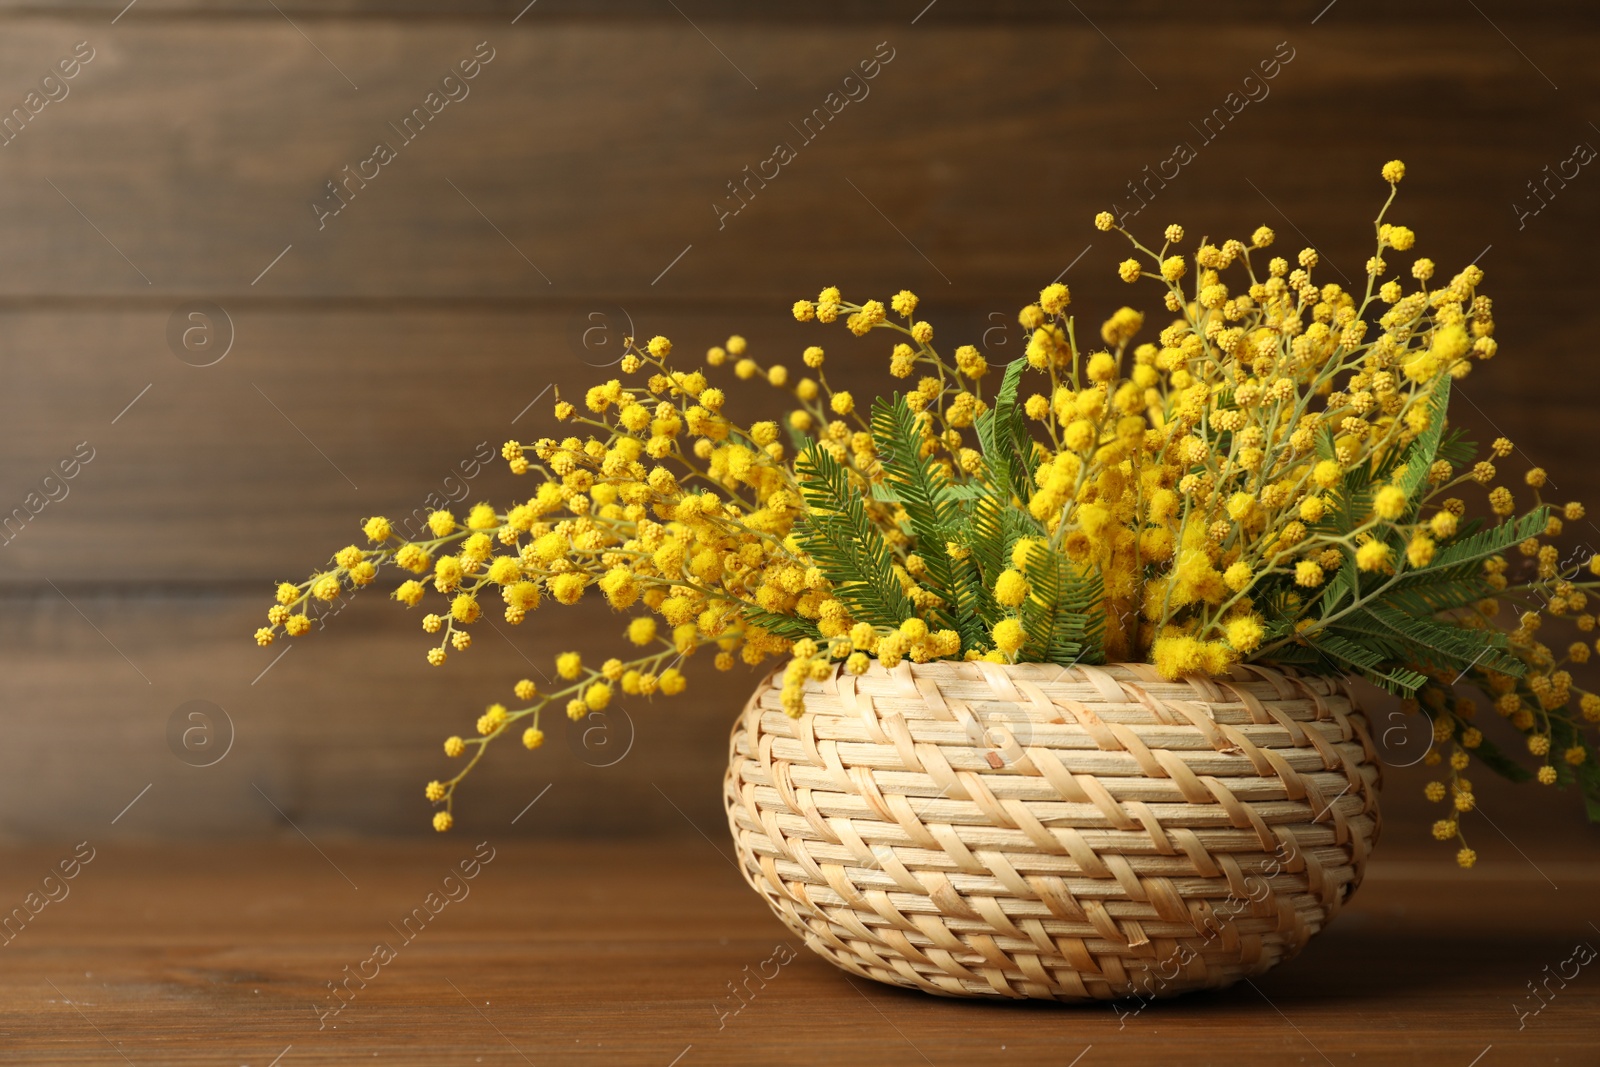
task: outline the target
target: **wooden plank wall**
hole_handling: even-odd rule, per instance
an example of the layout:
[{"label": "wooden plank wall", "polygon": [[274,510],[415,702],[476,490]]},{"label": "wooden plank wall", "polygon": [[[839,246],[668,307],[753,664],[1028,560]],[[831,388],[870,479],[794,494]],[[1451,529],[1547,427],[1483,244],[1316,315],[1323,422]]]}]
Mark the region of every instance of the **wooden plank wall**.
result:
[{"label": "wooden plank wall", "polygon": [[[1285,246],[1318,245],[1334,275],[1360,272],[1389,157],[1410,165],[1396,213],[1447,273],[1477,259],[1497,300],[1502,356],[1463,384],[1479,429],[1510,434],[1569,496],[1595,498],[1600,478],[1585,460],[1596,394],[1590,254],[1600,219],[1600,175],[1553,182],[1537,215],[1528,186],[1600,136],[1598,23],[1585,5],[1422,4],[1403,12],[1361,0],[1225,5],[1196,17],[1153,4],[854,4],[822,18],[812,5],[367,2],[270,5],[147,0],[64,6],[0,3],[0,116],[22,107],[0,159],[0,515],[40,493],[54,498],[1,548],[0,836],[52,838],[84,828],[151,836],[406,832],[425,825],[421,783],[442,768],[436,742],[560,647],[603,649],[618,627],[603,608],[548,615],[430,671],[409,616],[369,595],[280,662],[247,640],[273,579],[300,575],[352,537],[361,515],[409,513],[436,490],[504,500],[519,489],[499,465],[472,466],[480,447],[548,426],[549,387],[581,388],[607,359],[578,341],[596,313],[671,337],[690,354],[737,331],[774,359],[823,342],[845,380],[880,370],[885,346],[794,324],[787,305],[832,283],[855,295],[918,290],[943,340],[982,343],[995,361],[1017,351],[1014,310],[1059,275],[1091,323],[1136,296],[1112,276],[1124,248],[1088,224],[1187,143],[1196,155],[1172,180],[1140,186],[1151,202],[1131,224],[1152,237],[1170,220],[1215,237],[1273,224]],[[692,698],[631,710],[638,737],[627,757],[505,751],[470,790],[461,818],[503,825],[548,782],[556,785],[517,831],[575,833],[721,832],[717,788],[727,728],[751,680],[700,676]],[[233,749],[213,768],[186,767],[169,751],[168,720],[189,699],[223,706],[236,729]],[[398,147],[333,216],[325,185],[372,156],[379,140]],[[434,91],[456,95],[408,142],[393,130]],[[796,153],[776,178],[727,193],[782,142]],[[198,354],[173,341],[206,304],[214,332]],[[1421,819],[1415,771],[1396,773],[1401,821]],[[845,90],[856,96],[807,140],[800,123]],[[1218,126],[1230,93],[1257,96]],[[477,55],[473,79],[441,80]],[[876,56],[875,78],[844,82]],[[66,460],[75,478],[45,481]]]}]

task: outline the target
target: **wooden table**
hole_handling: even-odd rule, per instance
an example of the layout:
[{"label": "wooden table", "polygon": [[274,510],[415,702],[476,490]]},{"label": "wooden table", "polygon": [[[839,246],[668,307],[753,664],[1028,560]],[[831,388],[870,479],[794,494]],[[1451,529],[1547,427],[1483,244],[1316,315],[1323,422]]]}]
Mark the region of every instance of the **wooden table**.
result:
[{"label": "wooden table", "polygon": [[[1385,848],[1350,908],[1298,960],[1237,989],[1157,1004],[1123,1017],[1109,1007],[951,1002],[853,980],[810,954],[744,886],[717,837],[576,843],[459,835],[419,843],[290,839],[254,845],[89,843],[94,857],[0,951],[0,1045],[6,1063],[242,1064],[257,1067],[368,1062],[447,1064],[908,1064],[1434,1064],[1485,1066],[1600,1063],[1600,965],[1585,967],[1519,1028],[1518,1007],[1537,1006],[1526,987],[1555,973],[1580,941],[1600,946],[1600,860],[1561,861],[1559,849],[1530,847],[1528,862],[1489,862],[1463,874],[1440,855]],[[25,847],[0,856],[0,906],[18,905],[73,848]],[[470,880],[445,877],[475,854],[489,858]],[[391,945],[394,959],[372,961],[375,942]],[[730,990],[759,971],[775,977],[749,980],[742,1002]]]}]

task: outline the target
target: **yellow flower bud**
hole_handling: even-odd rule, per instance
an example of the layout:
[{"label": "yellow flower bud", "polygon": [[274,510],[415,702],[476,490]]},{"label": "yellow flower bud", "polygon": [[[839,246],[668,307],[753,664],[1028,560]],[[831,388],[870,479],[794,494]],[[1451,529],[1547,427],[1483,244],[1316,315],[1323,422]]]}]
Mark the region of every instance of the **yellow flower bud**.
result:
[{"label": "yellow flower bud", "polygon": [[1020,572],[1008,568],[1000,574],[996,582],[994,594],[996,601],[1004,606],[1014,608],[1020,606],[1027,597],[1029,590],[1028,582]]},{"label": "yellow flower bud", "polygon": [[1374,501],[1374,510],[1380,518],[1390,521],[1398,520],[1404,513],[1407,506],[1407,498],[1404,492],[1396,486],[1384,486],[1376,495]]}]

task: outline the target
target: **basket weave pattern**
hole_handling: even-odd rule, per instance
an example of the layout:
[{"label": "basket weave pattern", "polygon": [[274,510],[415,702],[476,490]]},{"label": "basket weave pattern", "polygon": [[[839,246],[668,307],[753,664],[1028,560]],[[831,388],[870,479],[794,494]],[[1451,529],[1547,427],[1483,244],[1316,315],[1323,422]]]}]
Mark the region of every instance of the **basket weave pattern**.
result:
[{"label": "basket weave pattern", "polygon": [[732,735],[724,799],[743,874],[784,922],[826,959],[861,977],[941,995],[1078,1000],[1161,995],[1226,985],[1290,958],[1334,915],[1360,881],[1378,826],[1378,764],[1365,721],[1342,682],[1243,665],[1225,679],[1163,680],[1147,665],[1072,666],[936,662],[807,682],[806,714],[794,721],[780,710],[781,677],[768,678],[752,697]]}]

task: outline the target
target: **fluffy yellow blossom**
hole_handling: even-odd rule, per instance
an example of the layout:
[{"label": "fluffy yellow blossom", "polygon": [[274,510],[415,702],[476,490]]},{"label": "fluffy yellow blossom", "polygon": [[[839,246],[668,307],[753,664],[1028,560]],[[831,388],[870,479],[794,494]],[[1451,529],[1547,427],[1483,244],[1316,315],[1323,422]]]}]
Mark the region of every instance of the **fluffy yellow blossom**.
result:
[{"label": "fluffy yellow blossom", "polygon": [[1411,539],[1407,546],[1406,553],[1408,561],[1412,567],[1417,568],[1425,567],[1433,560],[1437,546],[1431,537],[1419,534]]},{"label": "fluffy yellow blossom", "polygon": [[1374,499],[1374,510],[1378,517],[1388,521],[1394,521],[1403,516],[1408,506],[1408,502],[1405,492],[1396,486],[1390,485],[1380,489]]},{"label": "fluffy yellow blossom", "polygon": [[1295,580],[1298,585],[1309,587],[1315,587],[1321,585],[1324,579],[1324,570],[1317,562],[1302,560],[1295,565]]},{"label": "fluffy yellow blossom", "polygon": [[1370,540],[1363,544],[1356,550],[1355,557],[1357,566],[1360,570],[1368,572],[1384,571],[1390,568],[1391,551],[1389,545],[1382,541]]},{"label": "fluffy yellow blossom", "polygon": [[641,646],[650,644],[655,638],[657,629],[655,620],[649,616],[639,616],[632,620],[628,627],[627,634],[628,638],[633,644]]},{"label": "fluffy yellow blossom", "polygon": [[997,649],[1008,656],[1015,655],[1021,648],[1026,638],[1021,623],[1014,619],[1004,619],[993,626],[992,637]]},{"label": "fluffy yellow blossom", "polygon": [[1265,632],[1260,619],[1253,615],[1239,617],[1228,624],[1225,630],[1228,642],[1239,653],[1249,653],[1259,647]]},{"label": "fluffy yellow blossom", "polygon": [[577,602],[581,597],[587,582],[586,576],[578,572],[567,572],[553,576],[548,583],[549,591],[560,603],[569,605]]},{"label": "fluffy yellow blossom", "polygon": [[1189,674],[1204,673],[1222,673],[1240,654],[1224,641],[1202,641],[1187,635],[1166,635],[1157,638],[1152,647],[1152,658],[1157,669],[1164,678],[1177,679]]},{"label": "fluffy yellow blossom", "polygon": [[1086,419],[1077,419],[1067,426],[1064,435],[1063,440],[1067,447],[1074,452],[1086,452],[1096,444],[1098,437],[1094,423]]},{"label": "fluffy yellow blossom", "polygon": [[1045,313],[1052,316],[1061,314],[1070,302],[1070,293],[1067,286],[1058,282],[1045,287],[1040,293],[1039,306]]},{"label": "fluffy yellow blossom", "polygon": [[1028,583],[1021,573],[1012,569],[1007,569],[1001,573],[996,582],[994,594],[997,602],[1004,606],[1014,608],[1020,606],[1028,594]]}]

